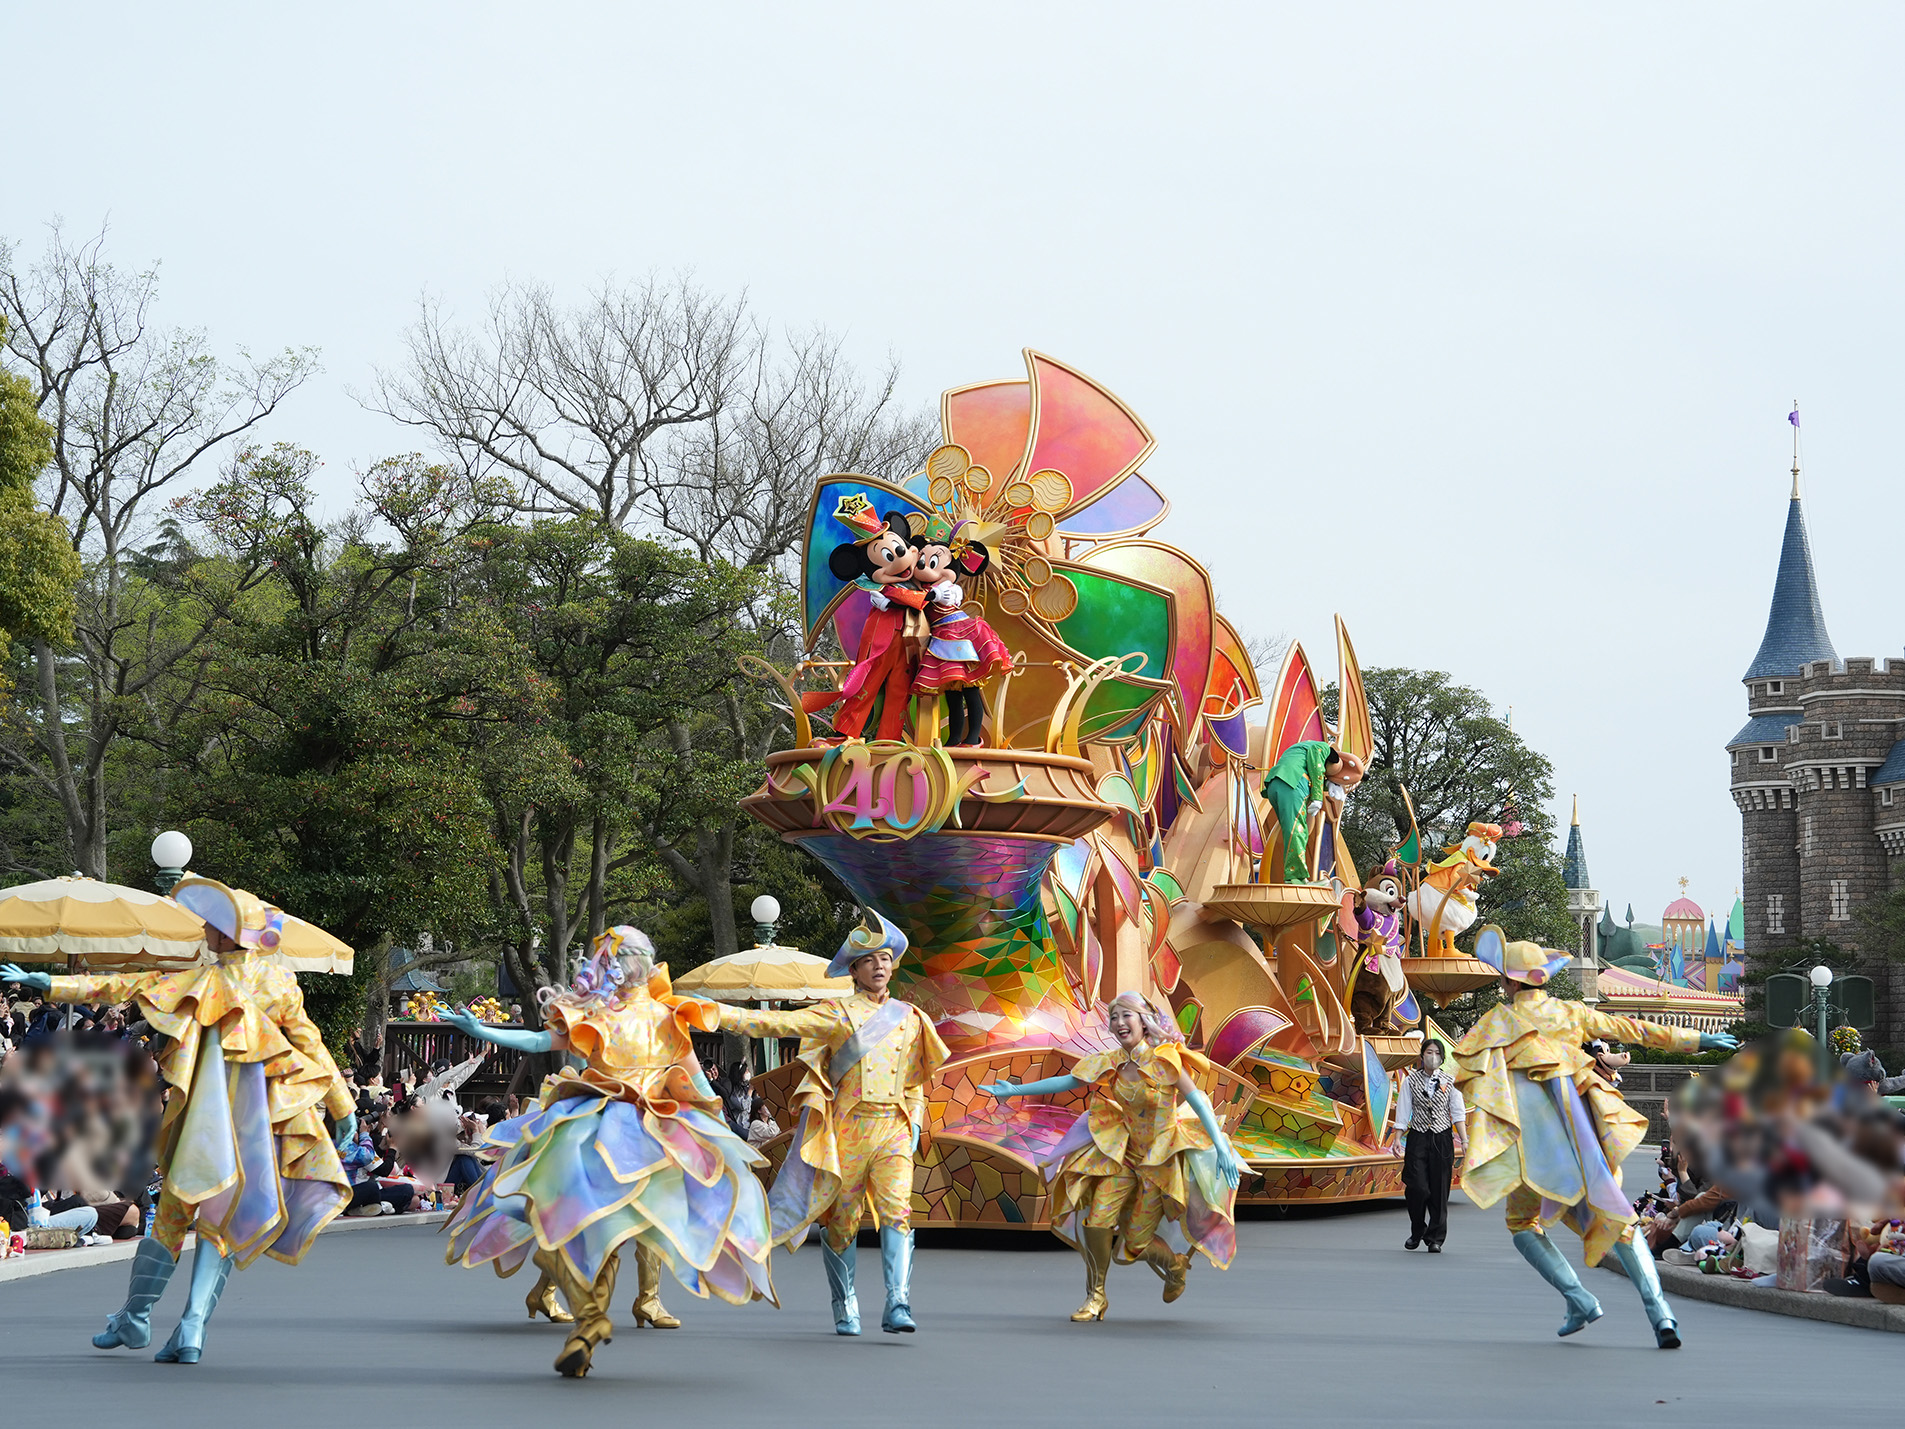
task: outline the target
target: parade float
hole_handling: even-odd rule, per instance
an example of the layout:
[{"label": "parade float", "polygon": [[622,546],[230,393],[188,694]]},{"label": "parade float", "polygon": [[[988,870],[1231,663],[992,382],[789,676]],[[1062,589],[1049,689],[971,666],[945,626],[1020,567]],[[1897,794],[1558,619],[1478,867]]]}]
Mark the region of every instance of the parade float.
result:
[{"label": "parade float", "polygon": [[[1194,557],[1153,537],[1170,504],[1142,472],[1156,442],[1140,418],[1104,387],[1055,359],[1028,350],[1025,377],[954,388],[941,397],[942,443],[903,484],[843,473],[816,484],[803,548],[802,597],[808,657],[789,672],[749,662],[781,687],[795,723],[793,747],[768,756],[765,783],[743,802],[750,814],[831,869],[859,901],[897,923],[910,941],[892,990],[925,1011],[954,1055],[937,1078],[915,1184],[915,1224],[1038,1228],[1046,1223],[1046,1183],[1035,1163],[1076,1115],[1079,1095],[998,1103],[976,1089],[988,1081],[1043,1079],[1110,1045],[1102,1007],[1127,988],[1165,1007],[1212,1066],[1205,1088],[1247,1164],[1239,1202],[1278,1204],[1400,1195],[1400,1159],[1389,1152],[1396,1069],[1413,1060],[1423,1034],[1420,997],[1443,1001],[1494,977],[1449,942],[1494,849],[1488,825],[1435,865],[1408,839],[1366,885],[1328,811],[1311,817],[1303,880],[1288,880],[1279,833],[1260,792],[1267,768],[1299,741],[1326,740],[1367,762],[1372,734],[1355,652],[1339,617],[1335,630],[1337,721],[1326,722],[1322,685],[1300,643],[1289,648],[1273,688],[1262,689],[1244,640],[1216,608],[1210,577]],[[947,611],[902,590],[896,544],[868,536],[889,527],[951,557],[959,624],[927,626]],[[899,650],[944,647],[954,634],[983,678],[974,691],[909,685]],[[787,1112],[796,1067],[755,1080],[777,1113]],[[1430,921],[1433,933],[1408,957],[1411,924]],[[831,731],[809,716],[832,709]]]}]

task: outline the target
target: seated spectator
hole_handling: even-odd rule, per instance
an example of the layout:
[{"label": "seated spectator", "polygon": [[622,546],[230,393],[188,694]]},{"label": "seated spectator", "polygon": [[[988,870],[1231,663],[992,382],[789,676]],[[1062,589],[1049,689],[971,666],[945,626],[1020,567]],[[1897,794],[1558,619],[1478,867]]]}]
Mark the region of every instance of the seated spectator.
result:
[{"label": "seated spectator", "polygon": [[1905,1219],[1891,1218],[1869,1222],[1848,1223],[1851,1258],[1846,1276],[1825,1281],[1826,1293],[1849,1298],[1870,1298],[1891,1304],[1905,1304]]},{"label": "seated spectator", "polygon": [[381,1179],[394,1169],[394,1146],[388,1157],[380,1157],[372,1132],[368,1127],[361,1127],[340,1158],[352,1183],[352,1195],[344,1214],[358,1217],[408,1211],[417,1194],[415,1187],[400,1180]]},{"label": "seated spectator", "polygon": [[781,1129],[772,1117],[764,1098],[757,1095],[752,1100],[747,1135],[748,1143],[757,1146],[762,1145],[779,1135]]},{"label": "seated spectator", "polygon": [[1691,1265],[1697,1263],[1699,1251],[1737,1215],[1737,1207],[1718,1186],[1711,1183],[1691,1156],[1677,1150],[1671,1163],[1675,1174],[1674,1205],[1655,1217],[1646,1232],[1647,1242],[1655,1257],[1672,1264]]},{"label": "seated spectator", "polygon": [[726,1120],[736,1136],[746,1139],[749,1128],[750,1107],[753,1099],[751,1091],[752,1072],[748,1062],[737,1060],[731,1064],[725,1082],[725,1089],[719,1091]]}]

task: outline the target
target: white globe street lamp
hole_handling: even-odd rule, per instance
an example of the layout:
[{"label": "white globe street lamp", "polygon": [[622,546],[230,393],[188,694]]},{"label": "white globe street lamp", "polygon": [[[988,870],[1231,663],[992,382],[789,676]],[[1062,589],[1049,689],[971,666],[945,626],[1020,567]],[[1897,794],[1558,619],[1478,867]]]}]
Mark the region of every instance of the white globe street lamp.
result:
[{"label": "white globe street lamp", "polygon": [[1814,989],[1814,1009],[1816,1014],[1817,1036],[1818,1043],[1817,1052],[1822,1077],[1830,1078],[1831,1074],[1831,1062],[1827,1028],[1829,1005],[1828,990],[1834,978],[1832,970],[1824,965],[1816,965],[1810,970],[1809,979]]},{"label": "white globe street lamp", "polygon": [[157,868],[155,884],[161,892],[168,893],[182,878],[194,852],[193,845],[188,836],[178,830],[167,830],[155,837],[150,847],[150,855]]},{"label": "white globe street lamp", "polygon": [[777,899],[770,895],[762,895],[751,901],[750,912],[756,925],[757,946],[773,946],[777,940],[777,922],[782,908]]}]

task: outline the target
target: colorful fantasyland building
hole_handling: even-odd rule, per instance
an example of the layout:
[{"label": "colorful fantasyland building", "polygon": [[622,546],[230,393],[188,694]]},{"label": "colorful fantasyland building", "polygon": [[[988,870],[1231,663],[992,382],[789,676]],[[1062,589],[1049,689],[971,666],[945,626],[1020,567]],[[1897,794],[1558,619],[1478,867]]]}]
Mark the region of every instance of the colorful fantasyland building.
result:
[{"label": "colorful fantasyland building", "polygon": [[1696,1027],[1704,1031],[1721,1031],[1744,1015],[1739,983],[1743,969],[1743,904],[1738,898],[1724,926],[1683,894],[1662,912],[1663,941],[1646,945],[1634,929],[1631,906],[1625,927],[1616,923],[1600,892],[1591,887],[1577,799],[1563,866],[1570,914],[1578,929],[1575,969],[1585,999],[1612,1013],[1670,1025]]},{"label": "colorful fantasyland building", "polygon": [[[1838,656],[1826,631],[1799,490],[1797,464],[1765,636],[1745,675],[1749,721],[1728,743],[1733,797],[1742,813],[1746,957],[1755,971],[1776,971],[1800,959],[1800,941],[1821,937],[1856,955],[1863,945],[1855,910],[1905,882],[1905,660]],[[1859,969],[1872,977],[1877,1005],[1873,1042],[1894,1047],[1905,1045],[1905,972],[1877,957]]]}]

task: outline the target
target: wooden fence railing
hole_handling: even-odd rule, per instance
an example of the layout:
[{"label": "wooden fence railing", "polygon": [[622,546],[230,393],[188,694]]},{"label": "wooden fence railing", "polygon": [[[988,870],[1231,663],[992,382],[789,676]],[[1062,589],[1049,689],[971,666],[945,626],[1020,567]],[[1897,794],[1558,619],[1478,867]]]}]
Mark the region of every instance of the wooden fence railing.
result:
[{"label": "wooden fence railing", "polygon": [[[445,1058],[453,1065],[464,1061],[486,1046],[490,1055],[457,1092],[460,1103],[468,1108],[512,1090],[526,1098],[535,1092],[544,1070],[535,1064],[545,1059],[482,1042],[445,1023],[394,1021],[387,1025],[384,1047],[383,1075],[387,1085],[401,1078],[408,1086],[413,1075],[428,1076],[432,1063]],[[524,1069],[525,1057],[532,1064]]]}]

